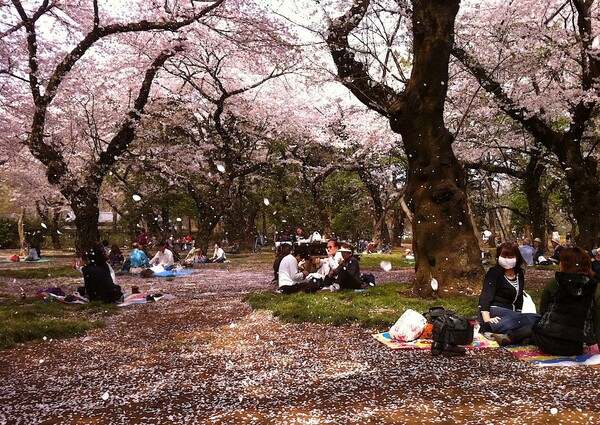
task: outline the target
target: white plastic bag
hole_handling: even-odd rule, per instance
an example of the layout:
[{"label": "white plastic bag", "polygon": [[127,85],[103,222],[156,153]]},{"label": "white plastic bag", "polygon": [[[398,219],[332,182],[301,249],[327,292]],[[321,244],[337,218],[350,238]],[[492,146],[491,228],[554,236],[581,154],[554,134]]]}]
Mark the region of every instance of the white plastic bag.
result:
[{"label": "white plastic bag", "polygon": [[536,307],[534,302],[529,294],[527,294],[524,290],[523,295],[523,303],[521,312],[524,313],[537,313]]},{"label": "white plastic bag", "polygon": [[392,327],[389,332],[391,338],[395,340],[407,342],[417,339],[421,334],[425,328],[427,321],[423,315],[411,309],[407,309],[400,317]]}]

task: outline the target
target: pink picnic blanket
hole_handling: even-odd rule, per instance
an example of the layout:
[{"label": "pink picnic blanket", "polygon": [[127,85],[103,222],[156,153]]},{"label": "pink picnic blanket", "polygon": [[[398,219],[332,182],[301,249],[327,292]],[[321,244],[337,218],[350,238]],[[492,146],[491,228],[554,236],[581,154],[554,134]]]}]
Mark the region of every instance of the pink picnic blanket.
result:
[{"label": "pink picnic blanket", "polygon": [[[431,350],[431,340],[420,340],[420,339],[408,342],[404,342],[393,340],[388,332],[371,335],[377,340],[391,349],[396,350]],[[472,344],[464,346],[466,349],[470,350],[488,348],[498,348],[499,346],[496,341],[489,340],[482,335],[478,333],[474,335],[474,339]]]}]

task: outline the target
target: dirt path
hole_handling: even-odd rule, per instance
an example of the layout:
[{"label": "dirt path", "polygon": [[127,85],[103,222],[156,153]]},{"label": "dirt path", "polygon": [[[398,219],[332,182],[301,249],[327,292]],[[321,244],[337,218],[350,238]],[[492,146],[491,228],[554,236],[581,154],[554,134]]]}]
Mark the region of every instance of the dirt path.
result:
[{"label": "dirt path", "polygon": [[[233,263],[202,268],[195,274],[169,282],[157,279],[121,278],[119,283],[125,288],[137,283],[143,291],[175,294],[176,300],[127,307],[118,315],[109,317],[107,328],[90,332],[86,337],[28,345],[0,352],[0,423],[5,424],[337,424],[435,423],[448,424],[600,423],[597,383],[600,378],[600,369],[590,367],[540,368],[517,360],[503,350],[482,350],[457,359],[434,358],[427,352],[401,352],[388,350],[369,336],[371,331],[350,326],[338,327],[310,324],[283,324],[266,313],[253,311],[241,299],[247,291],[267,289],[271,275],[247,265],[243,269]],[[0,280],[1,292],[10,292],[24,283],[29,291],[45,282],[4,280]],[[379,281],[406,276],[406,270],[385,275],[379,271]],[[59,284],[72,291],[81,281],[65,278]]]}]

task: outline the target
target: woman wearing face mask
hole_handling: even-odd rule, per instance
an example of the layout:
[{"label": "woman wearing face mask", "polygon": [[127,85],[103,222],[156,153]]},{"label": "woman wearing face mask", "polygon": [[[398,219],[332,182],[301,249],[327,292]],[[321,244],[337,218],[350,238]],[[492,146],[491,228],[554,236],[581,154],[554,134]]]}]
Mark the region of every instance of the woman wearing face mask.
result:
[{"label": "woman wearing face mask", "polygon": [[486,273],[481,294],[479,300],[479,320],[482,332],[492,332],[496,334],[510,333],[523,327],[532,325],[539,316],[531,313],[520,313],[523,303],[524,275],[522,267],[524,261],[518,248],[510,243],[504,243],[497,248],[497,264]]}]

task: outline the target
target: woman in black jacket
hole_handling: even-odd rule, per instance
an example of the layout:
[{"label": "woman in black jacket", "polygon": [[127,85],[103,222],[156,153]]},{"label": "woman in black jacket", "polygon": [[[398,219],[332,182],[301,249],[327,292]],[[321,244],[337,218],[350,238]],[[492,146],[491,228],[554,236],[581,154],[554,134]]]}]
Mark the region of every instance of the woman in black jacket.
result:
[{"label": "woman in black jacket", "polygon": [[597,306],[600,301],[600,286],[591,266],[591,260],[588,254],[581,248],[564,248],[560,255],[560,271],[555,273],[555,277],[549,280],[545,287],[540,300],[540,307],[541,319],[533,325],[532,342],[540,348],[545,353],[556,355],[577,355],[582,353],[584,344],[595,345],[600,337],[600,310]]},{"label": "woman in black jacket", "polygon": [[120,300],[123,295],[121,291],[121,287],[113,282],[109,267],[106,260],[106,254],[101,244],[97,243],[86,254],[87,263],[81,270],[83,274],[86,293],[90,301],[100,301],[104,303],[113,303]]},{"label": "woman in black jacket", "polygon": [[524,275],[522,267],[524,261],[517,246],[510,243],[504,243],[497,248],[496,257],[496,264],[486,273],[479,301],[479,322],[483,332],[490,331],[497,334],[507,333],[523,327],[532,325],[539,316],[531,313],[521,313],[523,303]]}]

